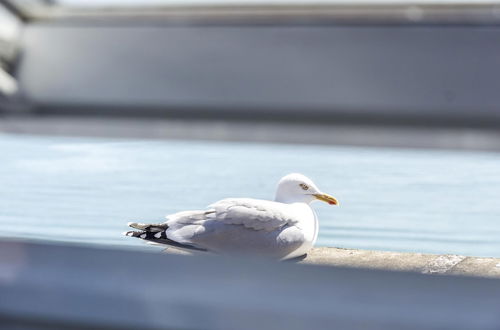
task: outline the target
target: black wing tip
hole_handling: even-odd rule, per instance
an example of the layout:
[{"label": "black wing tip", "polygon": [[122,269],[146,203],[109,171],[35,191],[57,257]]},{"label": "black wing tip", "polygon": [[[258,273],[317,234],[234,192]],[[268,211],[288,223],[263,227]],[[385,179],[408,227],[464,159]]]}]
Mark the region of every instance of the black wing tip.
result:
[{"label": "black wing tip", "polygon": [[164,239],[166,239],[166,234],[163,230],[163,232],[140,231],[125,231],[127,232],[123,232],[123,235],[131,237],[134,237],[147,240]]},{"label": "black wing tip", "polygon": [[122,233],[124,236],[135,237],[139,237],[140,233],[141,234],[143,233],[139,231],[126,231]]},{"label": "black wing tip", "polygon": [[164,231],[168,229],[168,225],[164,223],[156,223],[158,224],[150,223],[132,222],[128,222],[127,225],[132,228],[140,231],[153,232],[160,232]]},{"label": "black wing tip", "polygon": [[190,245],[186,244],[182,244],[169,239],[166,236],[166,231],[159,232],[137,231],[127,231],[122,233],[124,236],[134,237],[145,240],[161,244],[169,245],[175,247],[188,250],[203,251],[207,251],[206,249],[200,248]]}]

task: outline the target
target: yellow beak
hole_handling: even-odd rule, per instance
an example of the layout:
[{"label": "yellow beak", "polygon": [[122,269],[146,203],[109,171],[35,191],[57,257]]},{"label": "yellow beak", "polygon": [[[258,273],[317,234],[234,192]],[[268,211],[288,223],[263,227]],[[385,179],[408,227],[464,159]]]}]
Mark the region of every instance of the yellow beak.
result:
[{"label": "yellow beak", "polygon": [[337,199],[327,194],[313,194],[314,197],[319,200],[327,203],[331,205],[339,205],[339,203]]}]

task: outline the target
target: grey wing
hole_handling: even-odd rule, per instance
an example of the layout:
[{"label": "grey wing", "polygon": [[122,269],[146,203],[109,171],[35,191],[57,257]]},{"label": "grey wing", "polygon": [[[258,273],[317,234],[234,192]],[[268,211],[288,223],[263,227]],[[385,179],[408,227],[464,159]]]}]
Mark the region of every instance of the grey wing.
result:
[{"label": "grey wing", "polygon": [[220,253],[256,253],[271,256],[282,257],[288,254],[303,243],[303,236],[299,229],[292,225],[299,221],[295,217],[292,206],[274,202],[250,199],[225,199],[210,205],[207,211],[192,211],[177,213],[167,217],[168,228],[166,232],[168,238],[182,244],[187,244]]},{"label": "grey wing", "polygon": [[234,199],[225,199],[208,206],[215,211],[215,219],[226,224],[241,225],[247,228],[256,230],[273,231],[285,225],[298,222],[294,213],[292,205],[269,201],[244,198],[238,198]]}]

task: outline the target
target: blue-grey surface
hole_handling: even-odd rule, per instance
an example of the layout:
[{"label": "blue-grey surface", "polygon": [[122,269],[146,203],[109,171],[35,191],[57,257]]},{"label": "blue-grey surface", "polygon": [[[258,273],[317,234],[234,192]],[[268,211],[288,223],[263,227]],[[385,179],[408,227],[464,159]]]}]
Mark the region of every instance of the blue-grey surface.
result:
[{"label": "blue-grey surface", "polygon": [[500,42],[500,28],[496,26],[452,26],[356,25],[346,26],[330,24],[257,26],[251,24],[221,25],[196,25],[188,19],[173,20],[165,19],[163,25],[153,21],[123,24],[86,24],[79,21],[57,23],[46,21],[29,24],[24,31],[22,41],[23,53],[16,71],[22,93],[33,105],[66,105],[60,111],[70,113],[76,111],[71,105],[95,105],[113,108],[118,115],[124,111],[122,106],[141,106],[143,113],[149,107],[159,107],[165,111],[197,109],[206,115],[229,109],[232,115],[242,115],[250,108],[253,115],[281,114],[303,116],[306,108],[308,115],[371,115],[380,120],[383,116],[437,118],[445,118],[445,123],[464,120],[468,123],[498,121],[500,96],[496,87],[500,84]]},{"label": "blue-grey surface", "polygon": [[281,176],[290,172],[301,172],[309,176],[325,191],[337,197],[342,204],[339,208],[320,203],[314,205],[321,221],[318,245],[355,248],[444,253],[500,257],[500,205],[498,201],[500,182],[500,155],[494,153],[339,147],[330,146],[184,141],[164,141],[25,136],[2,134],[0,138],[0,236],[128,246],[135,248],[145,247],[140,241],[120,236],[130,220],[159,221],[166,214],[181,210],[202,208],[212,202],[225,197],[273,198],[276,182]]},{"label": "blue-grey surface", "polygon": [[2,329],[156,329],[195,329],[212,330],[283,329],[294,330],[313,329],[358,330],[418,330],[423,329],[498,330],[500,326],[498,307],[500,288],[497,281],[475,278],[428,276],[420,274],[298,265],[287,263],[271,263],[250,259],[194,258],[127,251],[6,242],[0,241],[0,322]]}]

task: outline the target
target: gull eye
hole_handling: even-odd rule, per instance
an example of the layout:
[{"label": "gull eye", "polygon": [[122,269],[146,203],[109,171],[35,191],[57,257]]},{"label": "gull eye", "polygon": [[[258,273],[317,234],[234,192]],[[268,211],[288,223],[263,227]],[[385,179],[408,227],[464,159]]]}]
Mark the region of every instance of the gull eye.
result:
[{"label": "gull eye", "polygon": [[299,184],[302,189],[304,190],[308,190],[309,188],[309,186],[305,185],[307,184],[302,183],[300,184]]}]

